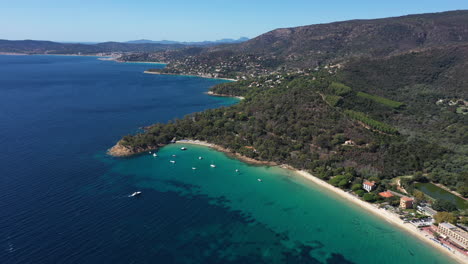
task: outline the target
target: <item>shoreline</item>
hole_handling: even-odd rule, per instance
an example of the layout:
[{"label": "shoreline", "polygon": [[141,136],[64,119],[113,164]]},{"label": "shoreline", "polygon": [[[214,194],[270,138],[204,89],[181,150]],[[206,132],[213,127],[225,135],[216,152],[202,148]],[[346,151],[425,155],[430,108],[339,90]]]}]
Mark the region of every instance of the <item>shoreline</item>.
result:
[{"label": "shoreline", "polygon": [[303,170],[298,170],[289,166],[283,168],[289,169],[322,188],[342,198],[347,202],[352,203],[374,215],[397,227],[416,238],[437,249],[445,255],[458,263],[467,263],[468,258],[457,251],[454,250],[448,251],[448,249],[430,240],[431,236],[425,233],[409,223],[405,224],[401,219],[394,214],[383,209],[378,208],[372,204],[366,202],[343,190],[333,186],[326,182],[314,176],[308,172]]},{"label": "shoreline", "polygon": [[118,60],[118,58],[115,58],[114,61],[121,63],[130,63],[147,64],[157,64],[166,65],[169,63],[161,62],[154,62],[150,61],[152,62],[144,61],[126,61]]},{"label": "shoreline", "polygon": [[9,52],[0,52],[0,55],[11,56],[25,56],[30,54],[25,53],[21,53]]},{"label": "shoreline", "polygon": [[234,96],[225,94],[221,94],[215,93],[211,91],[209,91],[205,93],[207,94],[207,95],[219,97],[229,97],[236,98],[242,100],[243,100],[246,98],[242,96]]},{"label": "shoreline", "polygon": [[[353,204],[373,215],[387,222],[397,228],[425,243],[456,262],[461,264],[468,263],[468,257],[455,250],[449,250],[441,245],[431,240],[432,236],[414,226],[409,223],[404,223],[397,215],[375,206],[362,200],[357,197],[314,176],[310,173],[304,170],[300,170],[286,164],[279,164],[274,162],[262,161],[247,157],[219,145],[205,141],[188,139],[182,139],[175,142],[177,144],[190,144],[208,147],[217,151],[222,152],[230,157],[255,166],[267,166],[278,167],[289,170],[316,185],[321,189],[331,193],[337,197],[342,199],[346,202]],[[127,157],[136,155],[147,151],[156,150],[166,145],[161,145],[156,148],[146,149],[133,153],[127,148],[117,143],[115,146],[108,150],[107,154],[116,157]],[[117,155],[120,150],[122,155]]]},{"label": "shoreline", "polygon": [[190,144],[203,146],[212,148],[213,149],[224,153],[231,157],[252,165],[265,166],[278,166],[278,164],[274,162],[265,161],[261,161],[241,155],[219,145],[214,144],[206,141],[197,140],[185,139],[181,139],[183,140],[178,140],[174,143],[179,144]]},{"label": "shoreline", "polygon": [[196,77],[210,79],[216,79],[223,80],[232,81],[234,82],[238,80],[234,79],[227,78],[215,77],[210,77],[202,75],[196,75],[182,74],[164,73],[148,71],[144,71],[144,73],[148,74],[161,75],[172,75],[179,76],[192,77]]},{"label": "shoreline", "polygon": [[405,224],[401,219],[394,214],[383,209],[378,208],[372,204],[366,202],[343,190],[333,186],[326,182],[314,176],[310,173],[304,170],[299,170],[286,164],[279,165],[279,164],[272,162],[263,162],[234,153],[230,150],[218,145],[204,141],[184,139],[176,141],[176,143],[183,144],[190,144],[208,147],[226,154],[249,164],[267,166],[278,166],[284,169],[287,169],[317,185],[322,189],[324,189],[343,199],[347,202],[354,204],[362,209],[402,230],[416,238],[437,249],[445,255],[458,263],[467,263],[468,258],[455,250],[448,251],[448,249],[430,240],[430,235],[425,233],[409,223]]}]

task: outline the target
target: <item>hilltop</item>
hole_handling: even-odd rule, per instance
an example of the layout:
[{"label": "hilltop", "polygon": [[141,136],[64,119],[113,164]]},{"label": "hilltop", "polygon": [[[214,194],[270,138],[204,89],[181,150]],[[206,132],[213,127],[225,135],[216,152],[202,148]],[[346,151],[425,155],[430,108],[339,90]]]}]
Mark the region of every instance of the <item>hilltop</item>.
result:
[{"label": "hilltop", "polygon": [[123,56],[121,60],[148,60],[169,62],[168,67],[162,72],[211,75],[215,77],[239,78],[244,77],[265,75],[274,72],[282,72],[323,66],[328,64],[333,65],[340,64],[351,58],[360,57],[385,57],[428,48],[468,43],[468,10],[446,12],[367,20],[355,20],[290,28],[277,29],[266,33],[245,42],[237,44],[228,44],[211,47],[199,47],[145,54],[135,54]]},{"label": "hilltop", "polygon": [[235,39],[227,38],[222,39],[213,41],[200,41],[196,42],[178,41],[165,40],[157,41],[152,40],[144,39],[129,41],[128,41],[124,43],[140,44],[147,43],[168,44],[179,44],[193,46],[207,46],[211,45],[211,46],[215,45],[231,43],[240,43],[249,40],[249,38],[245,37],[240,37],[239,39]]}]

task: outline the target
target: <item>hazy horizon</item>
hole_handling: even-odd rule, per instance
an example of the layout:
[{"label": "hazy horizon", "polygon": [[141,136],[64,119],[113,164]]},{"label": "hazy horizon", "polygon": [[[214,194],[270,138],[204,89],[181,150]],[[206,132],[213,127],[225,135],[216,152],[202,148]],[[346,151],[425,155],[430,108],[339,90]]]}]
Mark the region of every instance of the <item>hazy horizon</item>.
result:
[{"label": "hazy horizon", "polygon": [[184,1],[173,3],[143,0],[136,4],[131,2],[106,0],[97,2],[87,0],[62,2],[57,0],[34,1],[30,0],[15,2],[0,0],[4,7],[0,11],[0,23],[7,25],[0,33],[0,39],[19,40],[29,39],[62,42],[100,42],[113,41],[120,42],[143,39],[159,41],[164,40],[187,42],[211,41],[227,38],[237,39],[239,35],[251,38],[275,29],[356,19],[370,19],[467,9],[468,2],[460,0],[434,1],[409,1],[398,0],[390,2],[379,2],[364,0],[350,2],[342,0],[326,3],[316,1],[292,0],[286,5],[281,1],[269,1],[261,0],[256,2],[241,0],[234,2],[207,0],[194,2]]},{"label": "hazy horizon", "polygon": [[75,43],[88,44],[92,44],[110,42],[118,42],[122,43],[134,41],[140,41],[142,40],[159,42],[164,41],[185,42],[214,42],[228,39],[233,40],[238,40],[242,38],[244,38],[244,36],[240,36],[242,37],[227,37],[219,39],[210,40],[194,41],[179,41],[168,39],[145,39],[147,38],[132,39],[120,41],[111,40],[101,41],[82,41],[78,40],[72,41],[74,40],[66,41],[60,40],[38,39],[10,39],[0,38],[0,40],[21,41],[29,40],[40,41],[51,41],[61,43]]}]

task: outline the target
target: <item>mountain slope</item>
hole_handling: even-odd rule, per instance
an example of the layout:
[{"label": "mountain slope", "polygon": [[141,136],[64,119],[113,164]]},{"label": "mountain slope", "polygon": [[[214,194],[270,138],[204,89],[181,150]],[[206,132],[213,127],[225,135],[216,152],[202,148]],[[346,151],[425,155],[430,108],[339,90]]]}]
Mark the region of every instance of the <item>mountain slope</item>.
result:
[{"label": "mountain slope", "polygon": [[168,44],[180,44],[194,46],[203,46],[214,45],[230,43],[239,43],[247,41],[249,39],[245,37],[242,37],[238,39],[232,39],[228,38],[212,41],[187,42],[174,41],[166,40],[156,41],[144,39],[138,40],[128,41],[124,43],[141,44],[147,43]]},{"label": "mountain slope", "polygon": [[198,73],[211,74],[221,77],[231,77],[250,75],[261,75],[267,72],[311,68],[322,65],[341,63],[353,57],[384,57],[434,47],[468,43],[468,10],[446,12],[367,20],[355,20],[290,28],[277,29],[261,35],[248,41],[238,44],[229,44],[203,48],[197,50],[185,49],[174,51],[168,51],[152,54],[129,56],[122,58],[126,60],[141,60],[141,56],[145,57],[151,60],[171,62],[165,72],[194,74]]}]

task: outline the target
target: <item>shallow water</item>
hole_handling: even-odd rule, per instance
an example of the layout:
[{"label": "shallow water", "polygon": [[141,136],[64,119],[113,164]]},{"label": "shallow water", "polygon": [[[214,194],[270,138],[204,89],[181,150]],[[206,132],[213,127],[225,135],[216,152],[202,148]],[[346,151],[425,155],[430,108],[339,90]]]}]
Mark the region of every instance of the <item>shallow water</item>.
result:
[{"label": "shallow water", "polygon": [[[0,144],[2,148],[0,158],[0,263],[451,263],[440,253],[362,210],[336,197],[289,171],[277,168],[251,166],[204,147],[187,145],[188,151],[181,151],[179,143],[162,148],[157,159],[147,154],[131,158],[117,159],[106,156],[104,151],[113,145],[121,136],[138,131],[138,127],[169,120],[196,111],[236,103],[235,99],[211,97],[203,94],[209,87],[222,81],[178,76],[146,75],[142,71],[155,65],[114,63],[90,57],[34,56],[0,56]],[[127,196],[139,189],[144,193],[135,199]]]}]

